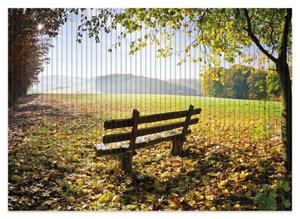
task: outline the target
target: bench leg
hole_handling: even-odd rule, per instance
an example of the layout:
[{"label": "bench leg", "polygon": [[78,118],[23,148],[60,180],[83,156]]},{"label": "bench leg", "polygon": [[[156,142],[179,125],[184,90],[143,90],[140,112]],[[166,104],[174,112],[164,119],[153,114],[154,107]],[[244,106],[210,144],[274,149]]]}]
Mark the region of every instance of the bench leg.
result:
[{"label": "bench leg", "polygon": [[173,140],[172,143],[171,154],[174,155],[180,155],[182,151],[183,146],[183,142],[180,140]]},{"label": "bench leg", "polygon": [[120,155],[121,164],[122,168],[126,174],[127,174],[131,173],[132,169],[132,164],[133,152],[125,152]]}]

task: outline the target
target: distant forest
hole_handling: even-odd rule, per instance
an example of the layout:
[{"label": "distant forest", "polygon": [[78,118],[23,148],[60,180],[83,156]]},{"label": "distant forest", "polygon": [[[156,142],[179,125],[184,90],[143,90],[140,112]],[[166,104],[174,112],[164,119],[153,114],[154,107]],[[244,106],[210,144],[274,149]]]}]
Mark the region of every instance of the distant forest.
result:
[{"label": "distant forest", "polygon": [[217,68],[211,68],[207,70],[202,74],[201,87],[202,95],[204,96],[219,97],[223,98],[246,99],[254,99],[258,100],[263,99],[267,99],[276,100],[280,98],[280,85],[279,78],[278,74],[274,71],[268,71],[261,69],[257,69],[241,65],[234,65],[229,68],[225,68],[221,67]]}]

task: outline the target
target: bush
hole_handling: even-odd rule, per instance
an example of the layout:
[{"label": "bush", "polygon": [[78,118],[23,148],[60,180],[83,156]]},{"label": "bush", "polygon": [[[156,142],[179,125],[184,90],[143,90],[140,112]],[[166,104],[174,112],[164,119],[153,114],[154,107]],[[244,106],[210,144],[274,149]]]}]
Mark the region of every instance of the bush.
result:
[{"label": "bush", "polygon": [[290,189],[289,182],[284,180],[279,180],[276,184],[271,186],[266,184],[264,185],[263,186],[262,190],[256,196],[255,195],[254,202],[257,206],[259,210],[286,210],[291,208],[291,204],[289,199],[286,198],[286,193],[290,192]]}]

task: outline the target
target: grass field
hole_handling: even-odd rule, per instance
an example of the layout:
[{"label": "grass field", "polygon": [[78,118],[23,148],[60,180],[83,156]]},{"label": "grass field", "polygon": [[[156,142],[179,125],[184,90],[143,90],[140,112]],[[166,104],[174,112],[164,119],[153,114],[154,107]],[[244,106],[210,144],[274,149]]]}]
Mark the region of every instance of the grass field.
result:
[{"label": "grass field", "polygon": [[[133,94],[68,94],[48,94],[43,95],[44,101],[49,101],[55,103],[62,101],[66,103],[84,107],[88,107],[91,103],[96,106],[97,104],[101,105],[104,103],[113,105],[117,104],[121,106],[126,105],[144,109],[148,113],[180,109],[184,108],[190,104],[204,108],[208,113],[221,112],[245,112],[245,116],[250,115],[253,113],[268,114],[271,116],[276,116],[280,110],[280,102],[276,101],[260,100],[254,100],[232,99],[210,97],[188,96],[164,95]],[[112,110],[116,111],[121,110],[117,108]]]},{"label": "grass field", "polygon": [[[203,210],[254,210],[259,208],[253,198],[259,194],[264,185],[275,185],[284,180],[285,170],[283,166],[284,155],[280,134],[280,104],[276,102],[195,97],[140,95],[75,95],[49,94],[47,95],[32,95],[22,99],[16,107],[9,111],[9,209],[38,210]],[[200,123],[192,127],[192,133],[187,139],[184,145],[186,156],[169,156],[170,146],[168,142],[149,148],[138,150],[133,162],[135,177],[126,177],[118,167],[119,163],[116,156],[96,157],[93,145],[100,142],[103,134],[103,121],[108,118],[121,118],[130,116],[133,108],[137,108],[144,114],[187,109],[189,104],[202,108]],[[282,209],[279,204],[277,209]]]},{"label": "grass field", "polygon": [[254,100],[246,100],[230,99],[209,97],[187,96],[163,95],[150,95],[128,94],[112,94],[108,95],[104,94],[83,94],[79,95],[71,94],[49,94],[44,96],[43,100],[51,105],[60,107],[62,105],[67,106],[70,111],[82,113],[93,112],[100,115],[104,118],[119,118],[130,117],[133,109],[138,109],[143,114],[149,114],[186,109],[189,107],[189,104],[202,108],[202,112],[200,116],[202,123],[208,130],[213,129],[215,130],[216,126],[229,126],[231,129],[250,128],[256,133],[258,129],[261,134],[280,135],[281,113],[281,103],[276,101]]}]

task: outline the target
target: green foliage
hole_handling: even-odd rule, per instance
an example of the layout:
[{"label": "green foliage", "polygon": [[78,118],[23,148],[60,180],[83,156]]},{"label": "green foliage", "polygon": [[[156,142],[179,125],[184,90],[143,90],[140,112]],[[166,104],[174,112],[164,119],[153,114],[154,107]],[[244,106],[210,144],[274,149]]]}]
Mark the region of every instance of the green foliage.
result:
[{"label": "green foliage", "polygon": [[224,89],[225,97],[230,98],[243,99],[247,99],[248,97],[248,90],[247,77],[249,76],[250,72],[250,68],[244,66],[238,65],[233,65],[227,72],[224,76]]},{"label": "green foliage", "polygon": [[277,196],[276,192],[267,185],[264,185],[262,191],[255,196],[254,201],[255,204],[258,205],[259,210],[276,210],[277,208],[276,198]]},{"label": "green foliage", "polygon": [[267,95],[272,99],[278,99],[279,95],[280,97],[281,87],[280,89],[279,75],[274,71],[269,71],[266,77],[267,91]]},{"label": "green foliage", "polygon": [[224,89],[223,80],[224,68],[211,68],[207,70],[201,75],[202,77],[201,81],[202,95],[204,96],[219,97],[223,97],[224,95]]},{"label": "green foliage", "polygon": [[254,203],[257,205],[259,210],[271,210],[286,209],[290,209],[291,205],[289,199],[285,198],[286,192],[287,194],[290,190],[289,182],[285,180],[279,180],[277,183],[271,186],[266,184],[262,187],[261,191],[256,195],[254,199]]},{"label": "green foliage", "polygon": [[252,71],[251,74],[250,74],[247,79],[248,89],[248,95],[250,99],[255,99],[259,100],[267,98],[267,94],[266,73],[264,70],[258,70]]},{"label": "green foliage", "polygon": [[[159,44],[163,43],[160,39],[161,33],[163,39],[172,39],[179,30],[194,38],[192,42],[187,44],[184,50],[189,57],[190,48],[198,47],[201,51],[201,54],[211,63],[217,64],[220,61],[219,56],[223,53],[225,61],[233,62],[238,54],[243,60],[243,62],[250,62],[255,54],[250,54],[243,49],[248,48],[254,43],[249,36],[246,12],[248,13],[253,34],[258,37],[259,42],[268,49],[266,50],[273,55],[274,51],[279,51],[279,39],[282,26],[282,21],[285,14],[285,9],[211,9],[199,8],[195,9],[179,8],[128,8],[123,10],[113,9],[99,9],[98,15],[88,19],[87,16],[83,16],[79,30],[82,31],[89,31],[89,36],[92,36],[99,40],[100,28],[104,28],[107,33],[119,25],[124,28],[120,35],[124,36],[140,30],[143,26],[149,30],[143,34],[139,41],[133,44],[129,53],[132,54],[143,48],[149,43]],[[162,52],[159,54],[165,57],[173,53],[168,51]],[[107,22],[110,16],[112,17],[112,26],[108,25]],[[290,52],[291,43],[291,39],[289,35],[289,40],[288,47]],[[79,34],[80,39],[83,36]]]},{"label": "green foliage", "polygon": [[279,79],[276,73],[267,72],[261,69],[255,69],[241,65],[234,65],[227,69],[223,68],[211,68],[207,70],[203,73],[201,83],[202,93],[204,96],[219,97],[231,98],[240,99],[254,99],[258,100],[269,99],[278,99],[280,94],[280,90]]}]

